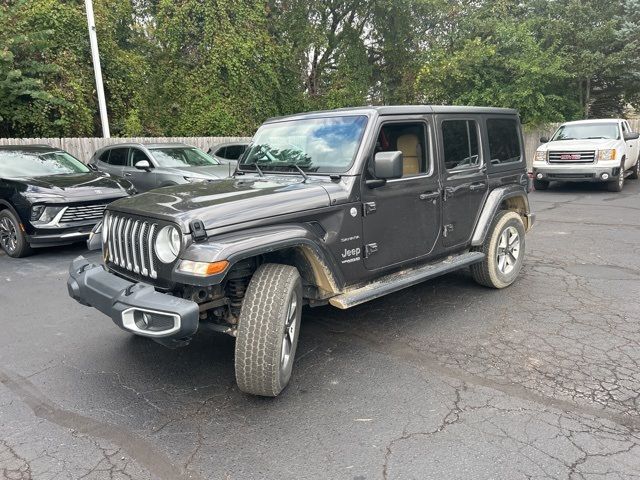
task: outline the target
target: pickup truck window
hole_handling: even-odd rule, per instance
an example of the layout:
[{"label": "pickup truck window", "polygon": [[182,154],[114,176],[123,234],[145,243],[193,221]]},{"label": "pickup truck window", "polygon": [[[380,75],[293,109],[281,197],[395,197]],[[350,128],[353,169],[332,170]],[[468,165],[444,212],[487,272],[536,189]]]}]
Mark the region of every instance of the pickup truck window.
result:
[{"label": "pickup truck window", "polygon": [[487,119],[487,131],[489,146],[490,164],[496,164],[507,163],[520,161],[522,156],[519,135],[519,129],[516,121],[512,119]]},{"label": "pickup truck window", "polygon": [[475,167],[480,164],[479,145],[477,122],[473,120],[446,120],[442,122],[442,131],[444,154],[445,167],[450,171],[462,170],[471,167]]},{"label": "pickup truck window", "polygon": [[559,128],[550,141],[590,139],[620,139],[618,123],[607,122],[609,123],[592,123],[584,124],[564,125]]},{"label": "pickup truck window", "polygon": [[254,170],[256,165],[263,171],[285,171],[296,170],[295,166],[309,172],[340,173],[347,171],[352,163],[367,123],[367,116],[350,116],[327,117],[271,123],[261,126],[239,163],[242,169]]}]

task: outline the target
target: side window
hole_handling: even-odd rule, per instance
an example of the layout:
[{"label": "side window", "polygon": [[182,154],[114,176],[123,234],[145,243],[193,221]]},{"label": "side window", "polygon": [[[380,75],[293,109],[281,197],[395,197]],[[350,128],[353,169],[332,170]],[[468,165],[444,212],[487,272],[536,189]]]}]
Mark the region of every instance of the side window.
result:
[{"label": "side window", "polygon": [[109,163],[109,161],[110,149],[109,151],[108,149],[101,153],[101,154],[98,158],[98,160],[105,163]]},{"label": "side window", "polygon": [[226,147],[226,152],[224,156],[222,157],[224,158],[232,160],[238,160],[240,157],[244,152],[246,148],[246,146],[242,145],[234,145]]},{"label": "side window", "polygon": [[450,171],[462,170],[471,167],[475,167],[480,165],[479,143],[477,122],[473,120],[444,120],[441,127],[442,131],[445,167]]},{"label": "side window", "polygon": [[421,122],[416,122],[412,123],[395,123],[385,124],[381,127],[376,144],[374,154],[379,152],[388,151],[401,151],[403,154],[403,177],[408,177],[423,174],[429,172],[428,145],[426,134],[426,125]]},{"label": "side window", "polygon": [[517,120],[511,119],[494,119],[487,119],[487,133],[489,145],[489,156],[491,164],[498,164],[516,162],[521,161],[522,156],[518,126]]},{"label": "side window", "polygon": [[213,154],[213,155],[217,156],[221,158],[228,158],[225,156],[226,154],[227,147],[222,147],[217,149],[216,149]]},{"label": "side window", "polygon": [[109,156],[108,163],[115,166],[125,166],[127,162],[128,148],[115,148],[111,150]]},{"label": "side window", "polygon": [[145,153],[141,150],[137,148],[132,148],[131,150],[129,166],[135,166],[135,165],[138,161],[145,160],[149,161],[151,163],[149,159]]}]

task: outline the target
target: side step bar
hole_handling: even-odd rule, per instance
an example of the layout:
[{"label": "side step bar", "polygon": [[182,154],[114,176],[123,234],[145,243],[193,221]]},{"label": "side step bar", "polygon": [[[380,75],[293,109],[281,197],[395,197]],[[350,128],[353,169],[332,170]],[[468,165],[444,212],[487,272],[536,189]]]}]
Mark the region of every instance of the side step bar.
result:
[{"label": "side step bar", "polygon": [[440,262],[390,274],[362,287],[351,290],[330,299],[329,303],[337,308],[346,309],[397,291],[424,281],[459,269],[484,260],[485,254],[480,252],[469,252],[454,256],[451,256]]}]

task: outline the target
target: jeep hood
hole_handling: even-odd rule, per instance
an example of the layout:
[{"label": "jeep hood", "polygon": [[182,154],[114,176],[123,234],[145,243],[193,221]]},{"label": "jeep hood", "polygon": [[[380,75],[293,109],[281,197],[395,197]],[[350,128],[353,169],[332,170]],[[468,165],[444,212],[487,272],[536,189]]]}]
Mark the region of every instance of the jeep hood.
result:
[{"label": "jeep hood", "polygon": [[119,200],[110,205],[109,209],[178,223],[184,232],[190,231],[189,225],[192,220],[202,220],[207,230],[224,226],[329,206],[330,198],[321,181],[311,179],[304,184],[299,177],[276,178],[272,177],[262,178],[248,177],[246,178],[233,178],[205,183],[187,184],[156,189],[136,196]]},{"label": "jeep hood", "polygon": [[583,139],[579,140],[561,140],[549,142],[540,146],[539,151],[578,151],[591,150],[614,149],[620,142],[620,140],[606,139]]}]

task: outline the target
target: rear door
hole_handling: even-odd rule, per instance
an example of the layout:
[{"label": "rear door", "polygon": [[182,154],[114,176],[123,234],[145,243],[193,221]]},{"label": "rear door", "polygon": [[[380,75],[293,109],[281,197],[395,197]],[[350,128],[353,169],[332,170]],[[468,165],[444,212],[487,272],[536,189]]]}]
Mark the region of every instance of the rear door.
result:
[{"label": "rear door", "polygon": [[123,169],[126,164],[129,149],[126,147],[119,147],[110,149],[100,156],[98,166],[99,169],[116,176],[123,177]]},{"label": "rear door", "polygon": [[443,191],[443,224],[442,231],[444,248],[452,248],[465,245],[470,239],[488,188],[487,168],[483,157],[480,125],[481,116],[451,115],[437,115],[437,127],[439,143],[439,153]]},{"label": "rear door", "polygon": [[[433,160],[432,142],[430,140],[431,125],[424,119],[407,120],[405,116],[403,120],[384,119],[378,127],[376,146],[369,159],[369,167],[365,173],[368,178],[374,178],[371,167],[375,153],[382,151],[402,151],[404,160],[403,178],[387,181],[385,185],[373,189],[363,185],[363,211],[364,265],[369,270],[375,270],[435,254],[436,246],[440,230],[441,191],[439,187],[437,166]],[[343,253],[342,263],[348,262],[361,253],[348,248]]]}]

